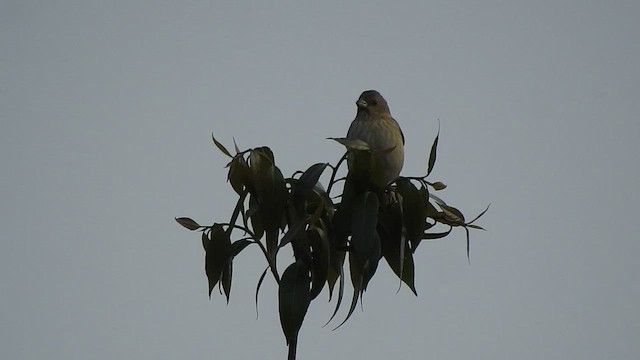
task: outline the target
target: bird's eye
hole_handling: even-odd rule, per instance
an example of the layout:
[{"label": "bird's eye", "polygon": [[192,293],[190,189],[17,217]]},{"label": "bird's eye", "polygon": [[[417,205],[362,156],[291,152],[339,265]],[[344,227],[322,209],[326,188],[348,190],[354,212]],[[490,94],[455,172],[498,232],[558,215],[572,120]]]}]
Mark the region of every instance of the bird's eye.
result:
[{"label": "bird's eye", "polygon": [[377,105],[378,104],[377,100],[373,100],[371,103],[373,104],[371,105]]}]

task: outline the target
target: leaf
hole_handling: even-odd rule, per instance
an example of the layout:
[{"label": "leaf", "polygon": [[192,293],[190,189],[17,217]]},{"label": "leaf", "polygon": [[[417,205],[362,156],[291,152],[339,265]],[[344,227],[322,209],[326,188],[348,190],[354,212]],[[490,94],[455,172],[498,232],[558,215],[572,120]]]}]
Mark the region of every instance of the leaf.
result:
[{"label": "leaf", "polygon": [[[488,211],[491,204],[489,204],[485,209],[484,211],[483,211],[471,221],[466,225],[468,225],[472,224],[482,216]],[[474,227],[479,228],[483,230],[482,228],[474,226]]]},{"label": "leaf", "polygon": [[249,200],[249,208],[247,211],[247,215],[251,220],[253,232],[255,236],[255,240],[261,239],[264,233],[264,227],[261,213],[258,205],[258,201],[255,195],[250,195]]},{"label": "leaf", "polygon": [[436,233],[424,233],[422,239],[425,240],[434,240],[443,238],[450,234],[453,228],[451,226],[448,231],[444,232]]},{"label": "leaf", "polygon": [[329,268],[330,254],[330,247],[327,235],[320,227],[312,227],[308,232],[308,237],[310,240],[312,252],[311,272],[312,278],[312,283],[310,295],[312,301],[314,299],[319,295],[327,280]]},{"label": "leaf", "polygon": [[358,267],[357,262],[352,260],[353,253],[351,251],[349,254],[350,269],[351,273],[352,283],[354,290],[350,307],[346,316],[344,320],[337,326],[333,330],[337,329],[346,323],[353,313],[357,304],[358,299],[361,295],[363,290],[363,276],[360,272]]},{"label": "leaf", "polygon": [[465,220],[463,214],[457,209],[453,207],[443,204],[438,204],[441,208],[445,215],[444,222],[449,225],[460,226],[465,224]]},{"label": "leaf", "polygon": [[303,206],[306,199],[312,192],[314,188],[318,182],[321,175],[328,165],[327,163],[317,163],[308,168],[301,176],[294,186],[292,191],[293,195],[293,200],[297,210],[300,211]]},{"label": "leaf", "polygon": [[270,149],[265,147],[252,150],[249,156],[250,166],[258,200],[253,204],[258,206],[264,229],[269,236],[267,247],[273,251],[277,250],[277,236],[276,232],[281,228],[285,212],[288,192],[284,178],[279,168],[275,166],[273,155]]},{"label": "leaf", "polygon": [[287,268],[282,275],[278,291],[279,307],[279,312],[282,329],[288,344],[295,343],[310,302],[310,281],[309,270],[305,264],[301,261],[296,261]]},{"label": "leaf", "polygon": [[249,245],[254,243],[254,241],[249,240],[245,239],[241,239],[236,241],[231,244],[231,256],[234,257],[236,256]]},{"label": "leaf", "polygon": [[[355,288],[355,283],[360,283],[365,290],[368,282],[376,271],[378,262],[381,256],[380,240],[376,232],[376,228],[378,220],[378,213],[379,201],[377,195],[372,192],[365,192],[356,202],[353,211],[350,259],[352,274],[352,282]],[[357,280],[358,275],[363,277]]]},{"label": "leaf", "polygon": [[221,143],[217,141],[212,132],[212,137],[213,141],[216,146],[221,152],[229,157],[233,157],[229,152]]},{"label": "leaf", "polygon": [[[343,297],[344,293],[344,273],[342,265],[338,270],[339,272],[337,278],[338,279],[340,280],[338,292],[338,296],[335,308],[333,313],[329,320],[323,325],[323,327],[327,325],[336,316],[342,302]],[[343,256],[342,258],[342,262],[344,262],[344,252],[342,252]]]},{"label": "leaf", "polygon": [[267,272],[270,268],[270,266],[268,266],[263,272],[260,277],[256,287],[255,299],[256,307],[256,319],[258,316],[258,303],[259,291],[260,289]]},{"label": "leaf", "polygon": [[415,288],[414,271],[414,263],[412,253],[408,243],[402,241],[402,209],[401,204],[397,203],[384,208],[384,211],[380,213],[379,217],[378,232],[380,234],[382,249],[382,253],[389,266],[400,280],[405,283],[417,297],[417,292]]},{"label": "leaf", "polygon": [[223,290],[226,297],[227,303],[228,305],[230,296],[232,279],[232,272],[233,264],[232,257],[229,257],[227,262],[223,268],[221,276],[221,281]]},{"label": "leaf", "polygon": [[369,144],[359,139],[339,138],[327,138],[333,140],[341,144],[347,148],[349,150],[370,150],[370,148]]},{"label": "leaf", "polygon": [[213,289],[220,279],[224,265],[226,265],[231,254],[231,244],[229,236],[223,229],[222,225],[218,224],[213,224],[207,242],[203,236],[203,242],[205,245],[205,271],[208,279],[209,287],[209,297]]},{"label": "leaf", "polygon": [[242,155],[237,155],[232,160],[229,165],[228,180],[235,192],[240,195],[243,191],[244,187],[254,190],[251,184],[251,176],[250,171],[248,165],[246,161]]},{"label": "leaf", "polygon": [[302,230],[305,228],[305,227],[307,223],[305,218],[289,228],[289,229],[282,238],[280,242],[279,247],[281,248],[285,246],[291,242],[298,234]]},{"label": "leaf", "polygon": [[439,137],[440,128],[439,127],[437,135],[432,145],[428,162],[428,167],[426,176],[428,176],[432,171],[434,167],[436,160],[437,147],[438,143]]},{"label": "leaf", "polygon": [[329,300],[332,300],[333,290],[336,282],[341,275],[342,270],[344,265],[345,255],[346,255],[345,251],[337,250],[334,246],[330,246],[329,264],[330,264],[328,271],[327,279],[327,283],[329,287]]},{"label": "leaf", "polygon": [[235,150],[237,154],[240,153],[242,152],[240,151],[236,142],[235,138],[233,138],[234,146]]},{"label": "leaf", "polygon": [[434,190],[438,191],[442,190],[446,188],[446,185],[444,183],[440,182],[435,182],[430,184]]},{"label": "leaf", "polygon": [[421,237],[424,232],[426,224],[427,210],[426,200],[427,202],[429,196],[425,193],[426,188],[422,187],[420,191],[408,178],[400,178],[397,182],[396,192],[402,196],[402,208],[403,218],[406,229],[406,237],[408,242],[412,245],[420,241]]},{"label": "leaf", "polygon": [[202,227],[196,222],[190,218],[186,217],[182,217],[178,218],[174,218],[179,224],[188,229],[192,231],[198,230],[198,229]]}]

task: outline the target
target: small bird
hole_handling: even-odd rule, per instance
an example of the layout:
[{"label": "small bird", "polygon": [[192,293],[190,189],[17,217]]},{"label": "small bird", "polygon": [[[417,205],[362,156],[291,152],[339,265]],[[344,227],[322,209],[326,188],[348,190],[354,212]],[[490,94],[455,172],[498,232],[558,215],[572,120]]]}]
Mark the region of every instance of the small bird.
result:
[{"label": "small bird", "polygon": [[[357,115],[351,124],[347,134],[347,139],[358,139],[368,144],[374,156],[371,183],[383,189],[391,182],[398,178],[404,162],[404,136],[398,123],[391,115],[387,102],[377,90],[367,90],[362,93],[356,102],[357,108]],[[352,165],[351,161],[347,161],[350,169]]]}]

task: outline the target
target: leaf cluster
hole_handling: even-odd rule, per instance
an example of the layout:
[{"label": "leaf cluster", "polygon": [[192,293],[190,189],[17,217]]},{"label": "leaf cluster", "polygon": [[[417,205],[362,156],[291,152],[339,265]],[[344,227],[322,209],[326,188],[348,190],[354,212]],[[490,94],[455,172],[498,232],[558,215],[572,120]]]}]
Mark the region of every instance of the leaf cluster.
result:
[{"label": "leaf cluster", "polygon": [[[276,164],[274,155],[267,146],[241,151],[235,146],[236,155],[232,154],[213,137],[214,145],[230,159],[228,166],[228,181],[239,197],[228,222],[202,226],[187,217],[176,218],[177,222],[189,230],[200,231],[205,254],[205,271],[208,279],[209,297],[217,284],[228,302],[231,292],[233,261],[244,249],[251,245],[258,247],[266,259],[266,266],[256,286],[256,307],[259,291],[266,274],[270,272],[278,285],[279,312],[281,324],[289,349],[289,359],[295,359],[297,338],[309,305],[327,287],[330,300],[337,298],[334,312],[327,324],[335,317],[343,302],[346,285],[347,267],[353,294],[346,317],[336,328],[345,323],[352,314],[383,258],[400,280],[416,295],[414,254],[421,241],[445,238],[455,226],[464,228],[467,236],[467,256],[469,256],[469,228],[483,229],[473,223],[489,209],[467,223],[463,213],[431,193],[446,188],[443,183],[426,181],[435,165],[439,134],[432,145],[425,175],[420,177],[400,177],[383,189],[378,188],[369,181],[376,156],[383,156],[385,152],[372,153],[366,143],[342,138],[335,140],[345,146],[346,152],[336,164],[318,163],[285,179]],[[293,262],[280,274],[277,264],[278,255],[285,246],[293,250]],[[353,160],[346,177],[337,178],[347,157]],[[332,195],[335,185],[342,183],[342,194]],[[323,175],[330,177],[326,190],[320,182]],[[443,225],[445,230],[433,231],[437,224]]]}]

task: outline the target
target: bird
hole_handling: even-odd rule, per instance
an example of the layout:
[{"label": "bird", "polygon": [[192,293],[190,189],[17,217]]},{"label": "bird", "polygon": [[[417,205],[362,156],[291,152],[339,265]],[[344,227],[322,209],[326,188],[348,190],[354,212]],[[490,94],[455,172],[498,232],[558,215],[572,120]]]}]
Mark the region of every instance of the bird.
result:
[{"label": "bird", "polygon": [[[364,141],[368,144],[373,156],[373,163],[371,171],[371,183],[382,189],[398,178],[404,163],[404,147],[405,139],[402,131],[398,123],[391,115],[388,104],[381,94],[375,90],[365,90],[356,101],[357,113],[347,132],[347,139]],[[353,155],[346,161],[350,171],[353,167]]]}]

